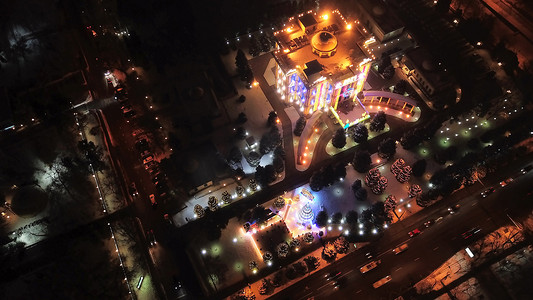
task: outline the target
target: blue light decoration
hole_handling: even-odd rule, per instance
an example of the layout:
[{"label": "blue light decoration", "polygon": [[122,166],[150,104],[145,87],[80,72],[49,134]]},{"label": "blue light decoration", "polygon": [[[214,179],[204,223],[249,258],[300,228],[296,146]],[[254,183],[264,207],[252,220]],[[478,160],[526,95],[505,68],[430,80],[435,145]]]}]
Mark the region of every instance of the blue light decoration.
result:
[{"label": "blue light decoration", "polygon": [[330,84],[328,84],[328,87],[326,95],[326,104],[329,105],[331,101],[331,99],[333,92],[333,86]]},{"label": "blue light decoration", "polygon": [[353,88],[349,88],[345,90],[343,94],[343,97],[348,98],[352,96],[354,90]]}]

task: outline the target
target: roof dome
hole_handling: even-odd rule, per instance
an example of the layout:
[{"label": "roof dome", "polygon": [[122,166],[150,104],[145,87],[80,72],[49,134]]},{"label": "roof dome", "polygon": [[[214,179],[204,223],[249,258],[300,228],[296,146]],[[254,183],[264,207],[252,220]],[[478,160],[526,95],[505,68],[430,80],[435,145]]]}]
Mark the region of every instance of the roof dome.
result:
[{"label": "roof dome", "polygon": [[334,54],[336,50],[338,43],[337,39],[334,35],[329,32],[325,31],[320,31],[314,35],[311,41],[311,44],[313,48],[313,52],[317,54],[322,57],[323,56],[330,56]]}]

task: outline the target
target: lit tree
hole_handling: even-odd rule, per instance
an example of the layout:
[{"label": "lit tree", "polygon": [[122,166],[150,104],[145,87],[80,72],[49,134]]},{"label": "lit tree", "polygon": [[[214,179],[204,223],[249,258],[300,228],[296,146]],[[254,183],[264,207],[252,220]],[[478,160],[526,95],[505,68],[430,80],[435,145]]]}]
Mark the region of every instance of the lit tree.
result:
[{"label": "lit tree", "polygon": [[252,168],[253,166],[254,168],[258,166],[260,162],[261,156],[260,154],[254,151],[251,151],[248,156],[248,162]]},{"label": "lit tree", "polygon": [[304,242],[308,244],[311,244],[314,240],[314,236],[312,232],[306,232],[303,237]]},{"label": "lit tree", "polygon": [[417,184],[414,184],[410,186],[409,191],[409,198],[412,198],[416,197],[422,193],[422,191],[421,187]]},{"label": "lit tree", "polygon": [[256,179],[251,178],[253,179],[250,179],[249,183],[249,187],[251,190],[251,191],[255,192],[257,189],[257,184],[255,180]]},{"label": "lit tree", "polygon": [[330,242],[327,242],[323,249],[322,253],[322,257],[327,260],[333,260],[336,258],[337,252],[336,252],[334,244]]},{"label": "lit tree", "polygon": [[343,148],[346,144],[346,136],[345,131],[343,128],[339,128],[335,133],[335,134],[332,139],[332,145],[337,148]]},{"label": "lit tree", "polygon": [[383,176],[381,176],[379,180],[371,189],[374,194],[382,194],[385,190],[387,186],[388,182],[387,178]]},{"label": "lit tree", "polygon": [[298,252],[300,248],[301,244],[299,239],[298,238],[294,238],[290,241],[290,245],[291,249],[295,252]]},{"label": "lit tree", "polygon": [[240,185],[239,184],[236,188],[236,193],[238,197],[241,197],[244,193],[244,188]]},{"label": "lit tree", "polygon": [[388,195],[384,203],[385,211],[388,212],[393,211],[396,207],[397,203],[396,201],[396,197],[392,195]]},{"label": "lit tree", "polygon": [[360,123],[359,122],[354,128],[352,132],[354,132],[353,133],[352,137],[354,141],[360,144],[366,142],[368,139],[368,130],[364,124]]},{"label": "lit tree", "polygon": [[285,205],[285,199],[281,196],[279,196],[274,200],[273,205],[275,209],[281,210]]},{"label": "lit tree", "polygon": [[370,170],[365,178],[365,182],[367,186],[371,187],[375,185],[379,180],[379,179],[381,176],[379,169],[375,168],[374,168]]},{"label": "lit tree", "polygon": [[254,260],[253,260],[249,262],[249,266],[250,270],[258,269],[258,266],[256,261]]},{"label": "lit tree", "polygon": [[378,132],[384,130],[386,122],[386,115],[384,111],[379,111],[373,118],[371,122],[369,127],[371,131]]},{"label": "lit tree", "polygon": [[211,211],[215,211],[219,208],[218,203],[218,199],[214,196],[210,196],[208,200],[208,204],[209,208]]},{"label": "lit tree", "polygon": [[285,242],[283,242],[277,245],[276,250],[278,257],[283,258],[284,258],[288,255],[289,251],[289,245]]},{"label": "lit tree", "polygon": [[228,191],[224,191],[222,194],[222,201],[226,204],[232,203],[231,202],[231,196]]},{"label": "lit tree", "polygon": [[395,176],[397,180],[401,183],[403,183],[407,182],[410,178],[412,171],[411,167],[408,165],[406,165],[404,160],[400,158],[395,161],[391,166],[391,171]]},{"label": "lit tree", "polygon": [[203,207],[201,205],[197,204],[194,207],[194,211],[197,217],[197,218],[201,218],[205,215],[205,211]]},{"label": "lit tree", "polygon": [[267,251],[263,254],[263,261],[266,262],[271,261],[273,260],[273,256],[271,252]]},{"label": "lit tree", "polygon": [[347,252],[349,248],[349,244],[345,237],[344,236],[340,236],[335,240],[334,245],[335,249],[337,253],[343,254]]}]

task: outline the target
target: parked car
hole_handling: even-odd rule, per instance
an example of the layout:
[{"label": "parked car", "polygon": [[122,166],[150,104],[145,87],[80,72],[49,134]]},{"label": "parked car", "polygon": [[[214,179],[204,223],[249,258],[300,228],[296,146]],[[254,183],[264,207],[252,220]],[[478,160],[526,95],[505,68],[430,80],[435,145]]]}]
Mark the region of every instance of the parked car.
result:
[{"label": "parked car", "polygon": [[416,236],[420,234],[422,232],[417,228],[413,230],[408,233],[409,237],[411,237],[411,238]]},{"label": "parked car", "polygon": [[485,198],[489,195],[493,193],[495,190],[495,188],[493,187],[489,187],[489,188],[481,193],[481,195],[484,199]]},{"label": "parked car", "polygon": [[143,157],[143,165],[147,165],[147,164],[155,162],[154,161],[154,156],[152,155],[148,155]]},{"label": "parked car", "polygon": [[459,210],[460,206],[461,205],[457,204],[453,206],[448,208],[449,213],[452,214],[456,213]]},{"label": "parked car", "polygon": [[408,244],[403,244],[393,250],[393,252],[396,256],[397,255],[407,250],[408,248]]},{"label": "parked car", "polygon": [[156,162],[152,160],[150,161],[149,161],[145,163],[143,163],[146,170],[149,170],[155,167],[157,167],[157,162]]},{"label": "parked car", "polygon": [[155,195],[154,194],[150,194],[149,196],[150,202],[154,208],[157,206],[157,202],[155,198]]},{"label": "parked car", "polygon": [[154,184],[158,184],[156,183],[164,180],[165,180],[165,175],[162,173],[156,173],[156,174],[152,176],[152,181]]},{"label": "parked car", "polygon": [[506,179],[505,180],[500,182],[500,186],[503,187],[507,186],[509,183],[513,181],[513,177],[512,179],[511,177]]}]

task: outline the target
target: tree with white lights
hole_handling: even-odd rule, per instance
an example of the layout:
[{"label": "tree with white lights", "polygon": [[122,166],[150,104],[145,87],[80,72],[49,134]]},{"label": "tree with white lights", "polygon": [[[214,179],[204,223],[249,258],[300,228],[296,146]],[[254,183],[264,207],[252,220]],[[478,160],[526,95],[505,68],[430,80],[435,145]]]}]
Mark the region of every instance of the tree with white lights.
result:
[{"label": "tree with white lights", "polygon": [[208,200],[208,204],[209,208],[211,211],[215,211],[219,208],[218,203],[218,199],[214,196],[210,196]]},{"label": "tree with white lights", "polygon": [[257,262],[254,260],[253,260],[249,262],[249,266],[250,270],[253,270],[258,268]]},{"label": "tree with white lights", "polygon": [[240,185],[239,184],[236,188],[236,193],[238,197],[241,197],[244,193],[244,188]]},{"label": "tree with white lights", "polygon": [[267,251],[263,254],[263,261],[266,262],[271,261],[273,260],[273,256],[271,252]]},{"label": "tree with white lights", "polygon": [[228,191],[224,191],[222,194],[222,201],[226,204],[232,203],[231,202],[231,196]]},{"label": "tree with white lights", "polygon": [[250,191],[254,191],[254,193],[257,189],[257,184],[255,180],[256,179],[251,178],[253,179],[250,179],[249,184],[249,188],[252,190]]},{"label": "tree with white lights", "polygon": [[285,242],[283,242],[277,245],[276,250],[278,257],[283,258],[284,258],[288,255],[289,251],[289,245]]},{"label": "tree with white lights", "polygon": [[285,205],[285,198],[284,200],[283,196],[278,196],[274,201],[273,205],[275,209],[281,210]]},{"label": "tree with white lights", "polygon": [[303,241],[308,244],[309,244],[313,243],[314,239],[314,236],[312,232],[306,232],[303,237]]},{"label": "tree with white lights", "polygon": [[205,215],[205,211],[203,207],[201,205],[197,204],[194,207],[194,213],[196,214],[197,218],[201,218]]},{"label": "tree with white lights", "polygon": [[298,252],[300,248],[301,244],[300,245],[300,240],[298,238],[293,238],[290,242],[290,246],[291,248],[294,252]]}]

